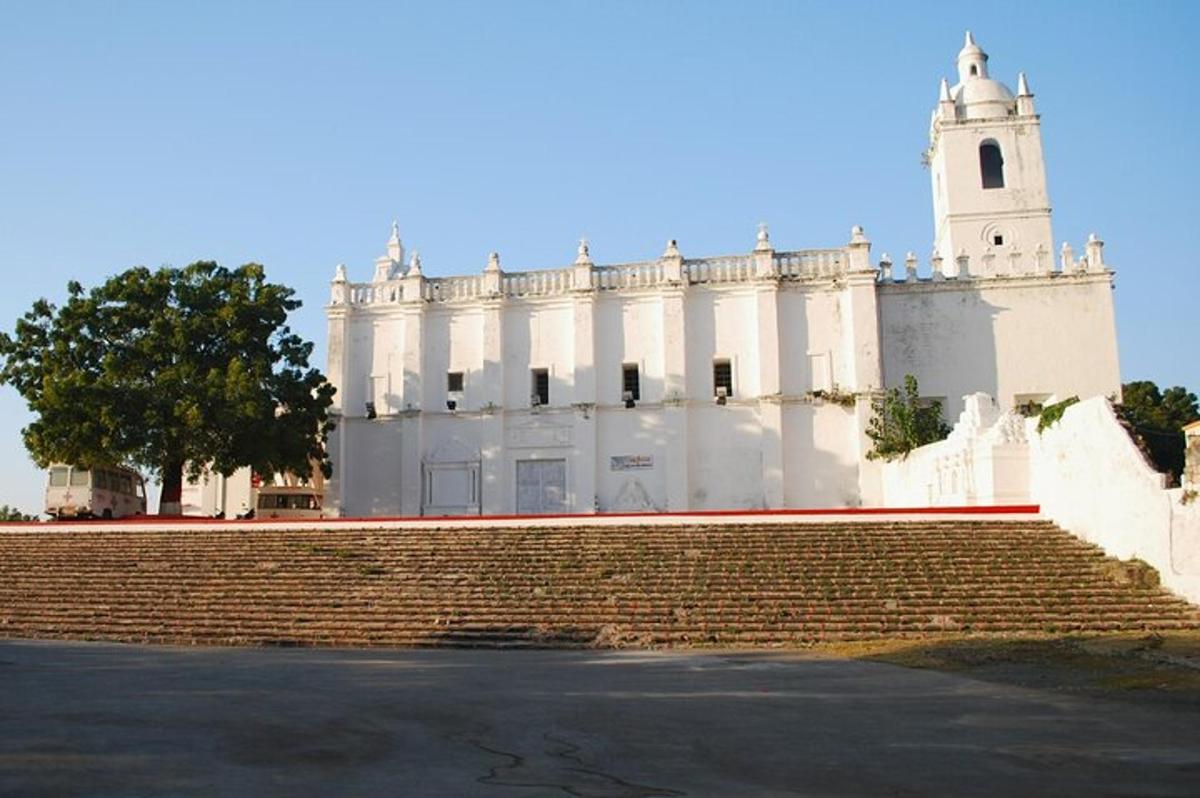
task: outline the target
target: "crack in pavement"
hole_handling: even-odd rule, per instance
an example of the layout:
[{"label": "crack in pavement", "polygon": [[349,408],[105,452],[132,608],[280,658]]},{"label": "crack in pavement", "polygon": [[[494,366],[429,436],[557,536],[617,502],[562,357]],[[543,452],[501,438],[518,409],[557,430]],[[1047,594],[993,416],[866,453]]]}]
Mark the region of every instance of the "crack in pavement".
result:
[{"label": "crack in pavement", "polygon": [[488,754],[504,758],[507,762],[491,766],[486,774],[475,779],[478,783],[493,786],[516,786],[555,789],[575,798],[671,798],[687,794],[677,790],[632,783],[606,772],[591,767],[579,756],[580,746],[545,733],[542,738],[552,745],[542,750],[552,760],[548,765],[530,761],[529,757],[494,747],[484,742],[485,732],[460,732],[449,736],[451,740],[469,745]]}]

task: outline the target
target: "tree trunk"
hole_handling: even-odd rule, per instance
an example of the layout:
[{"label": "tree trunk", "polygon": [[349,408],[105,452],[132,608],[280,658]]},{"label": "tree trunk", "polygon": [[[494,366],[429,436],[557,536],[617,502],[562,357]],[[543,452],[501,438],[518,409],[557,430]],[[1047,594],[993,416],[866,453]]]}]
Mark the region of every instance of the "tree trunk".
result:
[{"label": "tree trunk", "polygon": [[181,459],[167,461],[162,470],[162,486],[158,514],[164,516],[177,516],[182,514],[182,505],[181,501],[184,463]]}]

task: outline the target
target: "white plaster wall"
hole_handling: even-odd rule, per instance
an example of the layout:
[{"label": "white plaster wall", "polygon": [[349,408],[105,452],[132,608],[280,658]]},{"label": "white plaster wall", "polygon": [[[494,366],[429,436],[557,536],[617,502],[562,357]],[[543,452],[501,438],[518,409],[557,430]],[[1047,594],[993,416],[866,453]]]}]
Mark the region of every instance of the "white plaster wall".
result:
[{"label": "white plaster wall", "polygon": [[840,507],[861,505],[858,487],[859,473],[853,442],[858,433],[855,411],[830,403],[818,404],[785,404],[783,415],[785,478],[785,504],[790,507]]},{"label": "white plaster wall", "polygon": [[641,402],[661,402],[664,396],[663,327],[661,298],[655,295],[620,296],[606,296],[597,301],[595,315],[595,356],[597,404],[618,404],[622,398],[622,367],[626,362],[639,365]]},{"label": "white plaster wall", "polygon": [[[351,318],[348,325],[348,339],[345,349],[348,360],[344,383],[341,387],[341,407],[348,416],[364,416],[365,401],[373,401],[376,405],[377,413],[381,415],[397,412],[402,408],[401,399],[403,374],[402,357],[404,340],[403,325],[399,318],[377,314],[370,314]],[[373,376],[379,379],[367,381]]]},{"label": "white plaster wall", "polygon": [[843,348],[843,333],[841,291],[815,289],[817,290],[784,290],[779,293],[779,336],[781,366],[780,381],[783,395],[800,396],[815,389],[829,390],[833,383],[844,386],[848,385],[846,370],[847,358]]},{"label": "white plaster wall", "polygon": [[[401,469],[402,443],[401,422],[397,419],[379,419],[345,418],[341,422],[336,433],[344,437],[344,451],[350,453],[345,462],[334,464],[341,493],[341,514],[348,516],[394,516],[403,514],[401,499],[402,478],[408,478]],[[411,475],[419,482],[420,475]],[[336,443],[330,451],[337,452]],[[331,495],[326,501],[336,500]]]},{"label": "white plaster wall", "polygon": [[[667,441],[667,431],[661,409],[629,408],[604,408],[597,413],[596,488],[597,509],[602,512],[651,510],[662,511],[667,510],[666,473],[674,469],[686,467],[686,463],[674,462]],[[611,458],[630,455],[652,457],[652,467],[632,470],[613,470]],[[648,499],[648,506],[639,508],[636,504],[639,498]]]},{"label": "white plaster wall", "polygon": [[693,288],[687,293],[686,316],[687,356],[687,396],[698,400],[713,397],[713,360],[719,358],[729,359],[732,365],[734,396],[740,398],[757,397],[759,390],[757,329],[754,323],[757,312],[757,297],[746,290],[713,290],[705,288]]},{"label": "white plaster wall", "polygon": [[689,409],[688,427],[689,483],[689,502],[692,509],[765,508],[765,500],[762,476],[762,430],[756,406],[731,403],[725,406],[696,404]]},{"label": "white plaster wall", "polygon": [[504,406],[512,408],[529,408],[532,389],[531,368],[545,368],[549,370],[550,382],[550,406],[557,407],[569,406],[574,400],[573,381],[574,355],[574,325],[571,305],[560,302],[518,302],[506,307],[504,311]]},{"label": "white plaster wall", "polygon": [[992,395],[1002,410],[1011,409],[1016,395],[1033,394],[1086,397],[1119,395],[1120,381],[1109,275],[1063,276],[1032,281],[980,280],[881,286],[879,294],[884,381],[887,387],[900,387],[907,372],[916,375],[922,396],[945,398],[944,415],[950,421],[962,411],[962,396],[979,391]]},{"label": "white plaster wall", "polygon": [[1031,439],[1031,498],[1041,505],[1042,513],[1075,534],[1104,548],[1109,554],[1123,559],[1138,557],[1158,570],[1165,586],[1194,602],[1200,602],[1200,513],[1194,505],[1181,505],[1182,491],[1163,489],[1165,478],[1150,467],[1119,424],[1109,403],[1099,397],[1069,407],[1059,422]]}]

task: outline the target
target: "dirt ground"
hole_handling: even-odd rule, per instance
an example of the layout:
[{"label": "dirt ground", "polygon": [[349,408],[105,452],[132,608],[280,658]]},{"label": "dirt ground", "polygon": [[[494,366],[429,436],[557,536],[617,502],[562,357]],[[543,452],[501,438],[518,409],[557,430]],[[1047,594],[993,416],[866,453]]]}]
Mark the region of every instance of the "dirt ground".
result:
[{"label": "dirt ground", "polygon": [[1044,638],[1000,639],[962,638],[941,641],[897,640],[818,645],[813,651],[823,656],[889,663],[905,667],[955,673],[990,682],[1138,702],[1165,701],[1200,706],[1200,631],[1163,634],[1138,634]]}]

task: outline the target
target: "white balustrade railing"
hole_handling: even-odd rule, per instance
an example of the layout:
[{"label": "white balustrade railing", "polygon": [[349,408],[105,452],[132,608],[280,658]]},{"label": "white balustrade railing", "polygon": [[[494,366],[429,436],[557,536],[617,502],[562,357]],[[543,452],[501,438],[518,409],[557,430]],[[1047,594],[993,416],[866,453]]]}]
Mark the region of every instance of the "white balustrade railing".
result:
[{"label": "white balustrade railing", "polygon": [[661,261],[648,261],[644,262],[604,266],[596,266],[592,268],[592,287],[601,290],[618,290],[655,286],[664,283],[664,271]]},{"label": "white balustrade railing", "polygon": [[719,283],[752,281],[755,277],[755,269],[753,259],[747,256],[729,256],[686,260],[684,264],[689,283]]},{"label": "white balustrade railing", "polygon": [[804,250],[788,252],[777,252],[774,256],[781,279],[806,280],[837,277],[845,272],[845,252],[841,250]]},{"label": "white balustrade railing", "polygon": [[348,304],[382,304],[399,302],[403,296],[402,284],[397,281],[390,281],[380,283],[348,284]]},{"label": "white balustrade railing", "polygon": [[[844,274],[846,267],[845,250],[807,250],[773,253],[775,269],[781,280],[811,280],[830,279]],[[590,270],[591,289],[603,291],[616,291],[655,287],[666,284],[668,272],[663,259],[625,264],[592,266]],[[719,284],[752,282],[759,278],[754,254],[683,260],[683,278],[690,284]],[[513,298],[565,295],[575,288],[577,267],[560,269],[501,273],[499,282],[501,295]],[[481,274],[448,277],[424,278],[421,282],[421,299],[430,302],[469,301],[484,297],[487,277]],[[398,303],[404,301],[404,279],[375,283],[335,283],[334,302],[358,305]]]},{"label": "white balustrade railing", "polygon": [[423,298],[428,301],[439,302],[469,300],[477,298],[482,294],[482,277],[478,275],[461,276],[440,278],[428,278],[425,282],[423,289]]},{"label": "white balustrade railing", "polygon": [[557,269],[537,271],[505,273],[501,279],[502,295],[509,297],[540,296],[562,294],[568,292],[572,286],[572,269]]}]

